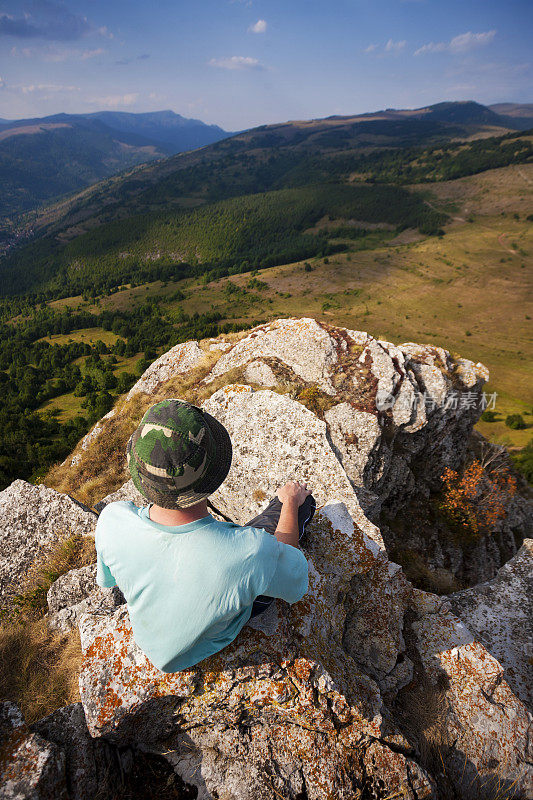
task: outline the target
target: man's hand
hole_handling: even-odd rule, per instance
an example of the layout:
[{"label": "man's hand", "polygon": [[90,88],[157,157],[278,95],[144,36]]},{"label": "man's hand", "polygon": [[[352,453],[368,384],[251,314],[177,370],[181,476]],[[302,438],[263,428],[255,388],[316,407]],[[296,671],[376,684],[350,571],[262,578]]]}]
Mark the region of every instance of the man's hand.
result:
[{"label": "man's hand", "polygon": [[290,481],[277,490],[277,496],[281,503],[294,504],[298,507],[302,505],[305,500],[311,493],[311,491],[307,489],[307,484],[296,481]]},{"label": "man's hand", "polygon": [[311,493],[306,484],[295,481],[290,481],[277,490],[277,496],[282,504],[281,512],[275,534],[276,538],[283,543],[298,547],[299,545],[298,511],[299,507]]}]

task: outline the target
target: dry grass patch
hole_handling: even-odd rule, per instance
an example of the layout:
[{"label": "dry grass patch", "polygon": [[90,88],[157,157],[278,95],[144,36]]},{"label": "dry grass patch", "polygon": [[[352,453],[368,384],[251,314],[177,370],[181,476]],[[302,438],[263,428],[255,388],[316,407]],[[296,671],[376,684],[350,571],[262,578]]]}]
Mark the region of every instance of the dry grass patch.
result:
[{"label": "dry grass patch", "polygon": [[79,699],[78,677],[82,656],[79,633],[75,630],[67,634],[60,634],[49,630],[46,619],[42,617],[47,609],[46,596],[51,584],[59,577],[74,568],[95,562],[96,556],[93,537],[76,534],[60,542],[51,554],[35,565],[28,575],[25,585],[20,593],[14,597],[13,606],[0,625],[0,699],[11,700],[19,705],[28,724],[32,723],[62,706]]},{"label": "dry grass patch", "polygon": [[48,630],[45,619],[38,620],[21,620],[14,624],[0,626],[0,699],[11,700],[19,705],[27,723],[30,724],[57,709],[79,699],[78,678],[82,655],[78,630],[65,635],[55,634]]}]

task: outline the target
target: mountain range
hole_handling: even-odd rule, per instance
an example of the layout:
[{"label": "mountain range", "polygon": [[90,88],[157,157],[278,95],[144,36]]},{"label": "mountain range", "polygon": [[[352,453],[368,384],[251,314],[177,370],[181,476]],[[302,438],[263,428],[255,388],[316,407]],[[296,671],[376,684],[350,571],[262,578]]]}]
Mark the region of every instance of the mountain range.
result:
[{"label": "mountain range", "polygon": [[[506,103],[489,106],[469,102],[444,102],[416,109],[388,109],[362,114],[260,126],[237,134],[232,134],[215,125],[207,125],[199,120],[186,118],[169,110],[145,113],[102,111],[86,114],[58,114],[46,117],[15,120],[0,120],[0,178],[3,190],[0,200],[0,229],[9,229],[22,213],[45,206],[58,199],[143,163],[166,160],[171,156],[210,145],[223,139],[232,138],[231,149],[265,147],[316,148],[347,146],[404,146],[440,138],[483,136],[492,131],[524,130],[533,127],[533,105]],[[171,160],[157,175],[165,175],[175,162]]]},{"label": "mountain range", "polygon": [[14,120],[0,120],[0,179],[3,190],[0,200],[0,218],[12,217],[35,208],[53,199],[83,188],[127,168],[206,145],[231,135],[216,125],[207,125],[199,120],[187,118],[168,110],[139,114],[105,111],[78,115],[58,114],[41,118]]}]

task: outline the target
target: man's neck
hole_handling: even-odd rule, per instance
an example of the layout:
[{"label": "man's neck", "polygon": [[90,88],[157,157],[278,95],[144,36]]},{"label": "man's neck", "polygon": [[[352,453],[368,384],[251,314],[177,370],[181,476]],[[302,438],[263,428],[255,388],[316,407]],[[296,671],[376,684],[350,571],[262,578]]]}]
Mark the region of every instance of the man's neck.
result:
[{"label": "man's neck", "polygon": [[199,503],[184,509],[167,509],[153,504],[149,510],[149,516],[151,520],[160,524],[168,526],[178,526],[192,522],[202,518],[208,515],[207,502],[208,501],[204,500]]}]

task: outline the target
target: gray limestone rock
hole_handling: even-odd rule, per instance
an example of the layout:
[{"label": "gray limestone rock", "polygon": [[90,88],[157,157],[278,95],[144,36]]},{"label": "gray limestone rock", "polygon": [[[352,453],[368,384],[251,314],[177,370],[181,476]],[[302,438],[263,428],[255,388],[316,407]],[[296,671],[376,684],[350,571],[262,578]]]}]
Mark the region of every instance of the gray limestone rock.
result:
[{"label": "gray limestone rock", "polygon": [[376,415],[368,412],[357,411],[349,403],[345,402],[337,405],[327,411],[324,416],[332,443],[346,472],[348,477],[355,487],[362,486],[372,489],[374,485],[374,477],[381,439],[382,431]]},{"label": "gray limestone rock", "polygon": [[174,375],[186,373],[198,364],[204,357],[204,353],[198,345],[198,341],[190,341],[178,344],[162,355],[152,363],[130,390],[127,396],[128,400],[138,393],[143,392],[148,394],[154,392],[158,386],[166,381]]},{"label": "gray limestone rock", "polygon": [[229,475],[223,484],[212,496],[213,505],[240,525],[259,513],[265,502],[273,496],[280,485],[291,479],[306,481],[320,506],[335,497],[344,502],[362,530],[383,547],[379,531],[364,515],[352,486],[328,441],[325,423],[303,405],[285,395],[281,395],[266,389],[254,391],[249,386],[233,385],[219,390],[206,401],[203,407],[226,427],[230,434],[233,446],[233,459]]},{"label": "gray limestone rock", "polygon": [[337,360],[336,343],[324,328],[312,318],[277,320],[254,329],[249,335],[238,342],[220,358],[206,378],[206,383],[234,368],[263,357],[276,358],[293,370],[295,374],[309,382],[314,383],[327,393],[335,394],[330,378],[331,371]]},{"label": "gray limestone rock", "polygon": [[47,599],[48,609],[50,613],[54,613],[64,608],[75,604],[81,601],[94,591],[96,584],[96,563],[83,567],[71,570],[58,578],[50,587],[47,594]]},{"label": "gray limestone rock", "polygon": [[96,613],[100,611],[113,610],[126,601],[117,586],[107,590],[96,585],[96,563],[82,568],[71,570],[56,580],[51,586],[47,594],[47,599],[49,611],[48,624],[53,629],[65,632],[75,627],[81,615],[85,613]]},{"label": "gray limestone rock", "polygon": [[244,377],[246,381],[262,386],[269,387],[275,386],[277,384],[277,380],[271,368],[263,361],[258,359],[248,363],[244,372]]},{"label": "gray limestone rock", "polygon": [[76,534],[93,534],[97,519],[96,513],[64,494],[59,493],[42,485],[35,486],[22,480],[16,480],[0,494],[0,607],[9,605],[9,598],[20,590],[32,566],[41,559],[45,558],[61,540]]},{"label": "gray limestone rock", "polygon": [[526,539],[517,554],[501,568],[495,578],[466,590],[452,594],[448,598],[454,611],[480,639],[488,650],[500,663],[504,669],[505,678],[517,696],[533,710],[533,670],[532,666],[533,622],[533,539]]},{"label": "gray limestone rock", "polygon": [[69,800],[66,783],[65,768],[65,754],[60,747],[43,739],[38,733],[32,733],[25,723],[18,707],[9,701],[5,701],[0,704],[0,800]]},{"label": "gray limestone rock", "polygon": [[124,485],[114,492],[106,496],[95,505],[95,509],[99,514],[105,506],[112,502],[123,500],[131,500],[136,505],[140,507],[147,505],[148,501],[139,492],[134,485],[132,480],[130,478]]}]

